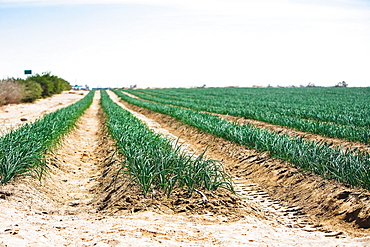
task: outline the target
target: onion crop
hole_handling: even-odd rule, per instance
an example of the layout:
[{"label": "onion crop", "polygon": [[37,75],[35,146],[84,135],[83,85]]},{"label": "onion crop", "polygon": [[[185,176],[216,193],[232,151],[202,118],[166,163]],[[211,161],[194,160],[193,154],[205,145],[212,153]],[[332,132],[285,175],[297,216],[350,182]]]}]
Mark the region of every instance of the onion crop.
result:
[{"label": "onion crop", "polygon": [[45,160],[45,155],[48,151],[52,151],[58,144],[62,136],[70,131],[74,127],[77,120],[90,105],[94,95],[94,91],[90,91],[84,98],[69,106],[48,114],[32,123],[28,123],[0,137],[0,182],[4,184],[15,177],[24,176],[34,176],[40,179],[47,168]]},{"label": "onion crop", "polygon": [[107,125],[111,135],[116,140],[119,151],[122,156],[122,172],[124,176],[139,184],[144,195],[155,189],[162,190],[168,197],[175,188],[186,188],[191,193],[196,190],[215,190],[221,187],[233,192],[232,182],[231,179],[223,169],[222,164],[217,161],[204,158],[204,152],[200,155],[196,157],[183,152],[180,145],[172,146],[173,141],[151,130],[144,124],[130,113],[122,108],[111,100],[105,91],[101,91],[101,104],[107,115]]},{"label": "onion crop", "polygon": [[124,100],[130,103],[172,116],[185,123],[201,130],[226,139],[242,145],[244,145],[262,152],[269,151],[271,156],[287,161],[306,170],[314,172],[327,178],[331,178],[352,185],[370,189],[370,155],[367,153],[361,154],[354,151],[342,151],[338,148],[332,148],[326,144],[318,144],[312,141],[307,141],[303,138],[297,137],[293,138],[287,135],[282,135],[249,125],[245,125],[241,126],[218,117],[207,113],[203,113],[183,108],[135,99],[128,96],[119,91],[113,91]]},{"label": "onion crop", "polygon": [[127,90],[129,92],[140,98],[160,103],[185,107],[191,109],[248,118],[297,129],[303,131],[331,137],[370,144],[370,88],[204,88],[194,89],[149,89]]}]

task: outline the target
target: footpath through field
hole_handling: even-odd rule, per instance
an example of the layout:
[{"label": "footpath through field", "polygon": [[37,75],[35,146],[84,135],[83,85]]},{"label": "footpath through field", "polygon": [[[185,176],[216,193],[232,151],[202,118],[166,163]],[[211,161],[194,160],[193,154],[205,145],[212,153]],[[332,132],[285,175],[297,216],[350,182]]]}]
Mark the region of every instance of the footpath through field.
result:
[{"label": "footpath through field", "polygon": [[[345,232],[323,232],[302,223],[304,229],[287,225],[284,217],[269,217],[269,214],[262,212],[264,207],[279,206],[283,215],[295,209],[281,207],[274,202],[266,202],[269,197],[254,185],[243,186],[244,181],[238,183],[240,192],[250,196],[248,206],[263,207],[255,209],[256,214],[246,215],[241,220],[231,221],[227,215],[191,215],[146,211],[122,215],[118,214],[110,215],[101,213],[97,207],[102,195],[96,193],[101,190],[99,182],[104,175],[104,167],[114,151],[104,129],[99,101],[99,94],[97,91],[93,103],[77,123],[77,128],[65,138],[60,148],[50,155],[49,164],[51,168],[50,175],[43,180],[41,184],[31,178],[18,179],[9,184],[0,186],[0,246],[132,246],[319,246],[366,246],[370,244],[370,237],[351,237]],[[160,132],[169,134],[173,130],[164,127],[162,122],[134,113],[143,121]],[[196,145],[184,135],[179,137],[185,140],[189,150],[198,150],[203,148],[203,144]],[[117,97],[110,93],[114,100],[118,101]],[[157,115],[158,119],[163,116]]]}]

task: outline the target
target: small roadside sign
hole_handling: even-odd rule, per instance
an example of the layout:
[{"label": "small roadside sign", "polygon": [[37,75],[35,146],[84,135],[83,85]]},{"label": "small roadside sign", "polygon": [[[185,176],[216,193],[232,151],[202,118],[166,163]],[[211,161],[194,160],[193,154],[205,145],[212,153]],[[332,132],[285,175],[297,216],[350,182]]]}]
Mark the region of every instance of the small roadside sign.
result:
[{"label": "small roadside sign", "polygon": [[24,70],[24,74],[32,74],[32,70]]}]

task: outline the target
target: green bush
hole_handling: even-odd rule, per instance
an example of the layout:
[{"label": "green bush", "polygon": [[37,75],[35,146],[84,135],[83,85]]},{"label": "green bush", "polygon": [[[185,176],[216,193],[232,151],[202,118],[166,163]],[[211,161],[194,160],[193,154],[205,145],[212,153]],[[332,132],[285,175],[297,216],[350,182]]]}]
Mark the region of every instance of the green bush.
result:
[{"label": "green bush", "polygon": [[41,96],[45,98],[45,97],[49,97],[55,94],[59,94],[64,91],[66,90],[70,90],[71,88],[70,84],[65,80],[54,75],[51,75],[50,72],[44,72],[42,75],[38,74],[31,76],[26,79],[26,83],[28,81],[32,81],[36,82],[41,86],[42,90]]},{"label": "green bush", "polygon": [[32,102],[36,100],[37,99],[41,98],[43,90],[40,84],[35,81],[31,80],[27,80],[22,82],[24,89],[22,97],[22,102]]},{"label": "green bush", "polygon": [[45,72],[41,75],[37,74],[26,79],[15,78],[11,78],[0,80],[0,105],[12,103],[28,102],[32,102],[37,99],[42,98],[49,97],[55,94],[59,94],[67,90],[71,90],[71,85],[65,80],[54,75],[51,75],[50,72]]}]

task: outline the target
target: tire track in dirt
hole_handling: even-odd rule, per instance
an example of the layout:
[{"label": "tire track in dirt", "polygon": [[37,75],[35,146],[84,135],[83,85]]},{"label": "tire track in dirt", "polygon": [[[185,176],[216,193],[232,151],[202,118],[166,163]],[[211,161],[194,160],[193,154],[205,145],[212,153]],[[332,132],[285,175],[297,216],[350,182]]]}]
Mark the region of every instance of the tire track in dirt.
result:
[{"label": "tire track in dirt", "polygon": [[237,177],[236,181],[240,182],[238,190],[243,192],[247,197],[251,196],[258,199],[259,194],[247,184],[256,184],[265,196],[270,195],[273,199],[268,199],[266,204],[256,203],[256,207],[263,207],[267,214],[289,226],[305,228],[309,231],[321,230],[325,232],[332,231],[340,232],[344,231],[359,236],[368,236],[370,232],[365,229],[356,229],[360,225],[367,227],[369,220],[369,214],[370,194],[365,192],[360,188],[352,188],[346,185],[330,180],[324,180],[319,176],[306,172],[301,172],[291,164],[269,157],[268,153],[259,153],[244,146],[237,145],[219,138],[215,137],[183,124],[168,116],[122,102],[127,108],[140,113],[157,122],[161,127],[166,129],[175,135],[185,139],[187,143],[201,152],[208,147],[207,155],[222,161],[230,173]]}]

